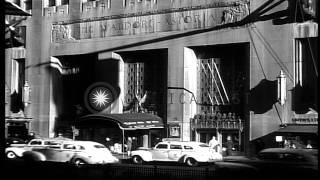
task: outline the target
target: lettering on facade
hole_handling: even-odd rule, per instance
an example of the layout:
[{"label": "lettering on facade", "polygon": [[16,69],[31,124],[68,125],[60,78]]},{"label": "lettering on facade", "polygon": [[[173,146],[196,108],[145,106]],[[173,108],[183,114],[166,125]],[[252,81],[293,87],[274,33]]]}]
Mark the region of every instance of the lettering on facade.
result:
[{"label": "lettering on facade", "polygon": [[244,17],[249,14],[249,8],[247,3],[239,2],[237,6],[230,7],[226,8],[223,12],[222,18],[222,22],[220,23],[224,24],[237,22],[243,19],[243,17]]},{"label": "lettering on facade", "polygon": [[52,41],[62,42],[67,41],[74,40],[76,39],[72,37],[72,34],[71,25],[61,25],[57,26],[52,26]]},{"label": "lettering on facade", "polygon": [[[93,20],[84,22],[75,22],[67,24],[56,24],[52,25],[52,42],[61,43],[72,40],[90,39],[97,38],[102,38],[116,36],[130,35],[147,34],[159,32],[178,31],[197,29],[202,29],[212,27],[223,24],[239,21],[249,14],[248,3],[239,3],[232,6],[226,7],[212,8],[171,12],[138,16],[126,17],[122,14],[122,18],[112,19]],[[71,35],[73,34],[78,34],[77,37]],[[80,33],[73,33],[78,32]]]}]

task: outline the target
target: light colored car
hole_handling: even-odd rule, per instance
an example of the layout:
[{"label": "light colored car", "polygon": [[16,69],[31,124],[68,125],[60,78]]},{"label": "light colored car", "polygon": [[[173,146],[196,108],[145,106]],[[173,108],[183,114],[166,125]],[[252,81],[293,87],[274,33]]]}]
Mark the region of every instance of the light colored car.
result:
[{"label": "light colored car", "polygon": [[61,140],[46,138],[42,139],[33,139],[26,144],[12,144],[4,150],[7,158],[12,159],[19,157],[22,157],[23,152],[28,151],[35,150],[33,149],[41,148],[54,145],[61,144],[62,141]]},{"label": "light colored car", "polygon": [[209,145],[204,143],[198,142],[193,142],[171,141],[166,141],[160,142],[153,148],[149,149],[139,149],[131,152],[131,156],[133,163],[138,164],[145,162],[156,161],[160,161],[177,162],[184,163],[189,166],[197,166],[199,162],[212,162],[222,160],[223,158],[221,154],[214,152],[209,149]]},{"label": "light colored car", "polygon": [[118,163],[119,159],[113,156],[109,149],[103,145],[99,143],[91,141],[62,141],[62,143],[57,145],[47,146],[48,147],[39,148],[29,151],[24,152],[23,156],[26,158],[31,157],[36,157],[37,160],[44,161],[65,162],[69,162],[77,165],[84,164],[97,164]]}]

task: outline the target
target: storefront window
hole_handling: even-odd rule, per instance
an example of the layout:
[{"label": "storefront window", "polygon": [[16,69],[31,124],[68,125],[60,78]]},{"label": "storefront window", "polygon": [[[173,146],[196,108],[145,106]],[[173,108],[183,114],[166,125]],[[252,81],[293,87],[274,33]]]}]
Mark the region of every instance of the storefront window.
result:
[{"label": "storefront window", "polygon": [[172,137],[176,137],[176,138],[180,137],[180,126],[178,125],[170,125],[169,128],[169,136]]}]

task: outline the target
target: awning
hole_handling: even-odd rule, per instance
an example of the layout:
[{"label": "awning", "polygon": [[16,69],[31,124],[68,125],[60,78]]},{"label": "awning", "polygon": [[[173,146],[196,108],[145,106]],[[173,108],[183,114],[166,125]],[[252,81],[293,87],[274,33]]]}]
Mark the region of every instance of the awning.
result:
[{"label": "awning", "polygon": [[286,124],[288,125],[276,131],[276,133],[307,133],[318,134],[318,125],[316,124],[311,125],[305,124]]},{"label": "awning", "polygon": [[120,127],[126,130],[145,129],[162,128],[164,127],[162,119],[158,116],[152,114],[144,113],[131,113],[115,114],[95,113],[97,114],[92,114],[84,116],[78,119],[79,120],[75,123],[76,125],[85,122],[91,122],[95,120],[110,121],[114,122],[119,124]]},{"label": "awning", "polygon": [[25,11],[21,8],[15,4],[6,0],[5,3],[5,15],[14,15],[27,16],[31,16],[31,14]]}]

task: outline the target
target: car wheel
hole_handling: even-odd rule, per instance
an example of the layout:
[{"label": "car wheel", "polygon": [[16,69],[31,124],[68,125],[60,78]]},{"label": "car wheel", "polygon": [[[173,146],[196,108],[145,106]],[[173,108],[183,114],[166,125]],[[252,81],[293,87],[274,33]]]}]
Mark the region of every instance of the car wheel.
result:
[{"label": "car wheel", "polygon": [[142,164],[143,163],[143,159],[139,156],[133,156],[132,159],[133,163],[136,164]]},{"label": "car wheel", "polygon": [[73,162],[76,166],[80,166],[85,164],[87,163],[83,160],[78,158],[73,161]]},{"label": "car wheel", "polygon": [[198,166],[198,162],[193,158],[187,158],[185,162],[186,162],[186,165],[194,167],[194,166]]},{"label": "car wheel", "polygon": [[14,152],[10,151],[6,153],[6,157],[10,159],[18,158],[17,157],[17,156]]}]

